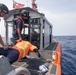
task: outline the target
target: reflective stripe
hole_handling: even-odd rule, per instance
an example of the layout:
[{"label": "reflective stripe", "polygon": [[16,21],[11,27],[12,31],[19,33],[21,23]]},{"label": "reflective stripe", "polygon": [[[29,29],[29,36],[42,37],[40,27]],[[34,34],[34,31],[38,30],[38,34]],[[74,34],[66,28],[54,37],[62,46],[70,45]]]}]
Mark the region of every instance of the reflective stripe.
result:
[{"label": "reflective stripe", "polygon": [[29,42],[26,42],[26,44],[23,50],[24,50],[24,53],[22,57],[25,57],[26,53],[27,45],[28,47]]},{"label": "reflective stripe", "polygon": [[20,49],[22,49],[24,51],[22,57],[22,58],[25,57],[26,53],[26,50],[28,46],[29,42],[23,42],[25,41],[21,42],[15,45],[17,47]]}]

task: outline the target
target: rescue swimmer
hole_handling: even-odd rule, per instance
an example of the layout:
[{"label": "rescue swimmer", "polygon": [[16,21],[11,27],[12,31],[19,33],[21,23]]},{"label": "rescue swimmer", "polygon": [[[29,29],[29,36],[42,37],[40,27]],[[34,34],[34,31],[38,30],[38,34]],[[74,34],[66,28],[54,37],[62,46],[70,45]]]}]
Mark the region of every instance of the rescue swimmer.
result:
[{"label": "rescue swimmer", "polygon": [[18,40],[16,44],[16,45],[11,48],[9,48],[6,50],[5,50],[2,48],[0,48],[0,55],[4,55],[8,60],[11,65],[12,63],[25,57],[26,57],[26,54],[27,56],[29,52],[36,52],[40,58],[40,55],[38,51],[38,48],[30,43],[29,41],[19,40]]}]

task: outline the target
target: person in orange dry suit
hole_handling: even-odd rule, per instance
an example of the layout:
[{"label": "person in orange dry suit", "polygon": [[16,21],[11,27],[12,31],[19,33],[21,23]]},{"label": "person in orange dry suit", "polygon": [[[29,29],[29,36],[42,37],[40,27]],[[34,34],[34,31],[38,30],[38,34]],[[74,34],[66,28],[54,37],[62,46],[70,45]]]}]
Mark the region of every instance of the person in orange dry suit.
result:
[{"label": "person in orange dry suit", "polygon": [[26,54],[27,56],[29,52],[37,52],[40,57],[38,50],[38,48],[30,43],[31,42],[20,40],[22,41],[18,41],[15,46],[11,47],[13,48],[8,48],[7,50],[3,50],[3,48],[0,48],[0,55],[4,55],[9,61],[11,65],[12,63],[25,57],[26,57]]}]

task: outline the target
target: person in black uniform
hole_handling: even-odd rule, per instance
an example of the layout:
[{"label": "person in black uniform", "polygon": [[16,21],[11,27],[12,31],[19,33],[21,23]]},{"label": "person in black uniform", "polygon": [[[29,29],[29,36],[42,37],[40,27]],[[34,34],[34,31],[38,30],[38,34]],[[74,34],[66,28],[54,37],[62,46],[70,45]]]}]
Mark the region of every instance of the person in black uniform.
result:
[{"label": "person in black uniform", "polygon": [[[5,15],[9,13],[8,7],[5,5],[0,3],[0,17],[5,17]],[[7,49],[8,48],[4,43],[0,34],[0,43],[3,47],[3,49]]]}]

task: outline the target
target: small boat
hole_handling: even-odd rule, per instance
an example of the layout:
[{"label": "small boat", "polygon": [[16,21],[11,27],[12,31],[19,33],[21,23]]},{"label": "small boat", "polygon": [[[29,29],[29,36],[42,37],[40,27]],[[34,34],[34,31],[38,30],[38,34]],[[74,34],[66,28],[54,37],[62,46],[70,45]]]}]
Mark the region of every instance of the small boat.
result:
[{"label": "small boat", "polygon": [[[28,40],[29,41],[33,44],[37,46],[39,50],[39,52],[41,56],[39,59],[38,56],[34,53],[28,53],[30,54],[26,57],[28,58],[25,58],[12,64],[13,65],[8,64],[8,61],[6,60],[3,56],[3,58],[1,57],[0,59],[3,59],[4,58],[4,61],[0,60],[0,62],[2,62],[3,63],[3,71],[1,70],[0,73],[3,73],[1,74],[0,75],[61,75],[61,49],[62,51],[60,42],[56,41],[53,40],[52,29],[52,24],[46,19],[45,14],[41,13],[36,10],[33,9],[29,7],[24,7],[26,8],[22,8],[10,10],[9,14],[5,16],[4,20],[5,19],[6,35],[6,41],[7,45],[11,46],[14,45],[12,35],[11,37],[9,36],[13,34],[12,33],[15,29],[14,17],[15,18],[19,16],[19,12],[20,10],[24,10],[28,11],[27,18],[25,22],[25,27],[26,25],[30,27],[26,28],[24,28],[23,31],[22,36],[23,38]],[[25,73],[26,70],[24,70],[25,67],[28,70],[28,74]],[[34,31],[38,34],[33,34],[33,32]],[[2,66],[0,63],[1,66],[0,65],[0,70],[1,68],[2,70]],[[7,72],[7,67],[8,65],[8,70]],[[23,69],[21,68],[20,70],[20,67],[23,67]],[[45,73],[44,67],[46,70],[46,71]],[[6,64],[7,64],[5,67],[4,65]],[[19,67],[19,71],[18,69]],[[41,69],[42,67],[43,69]]]}]

